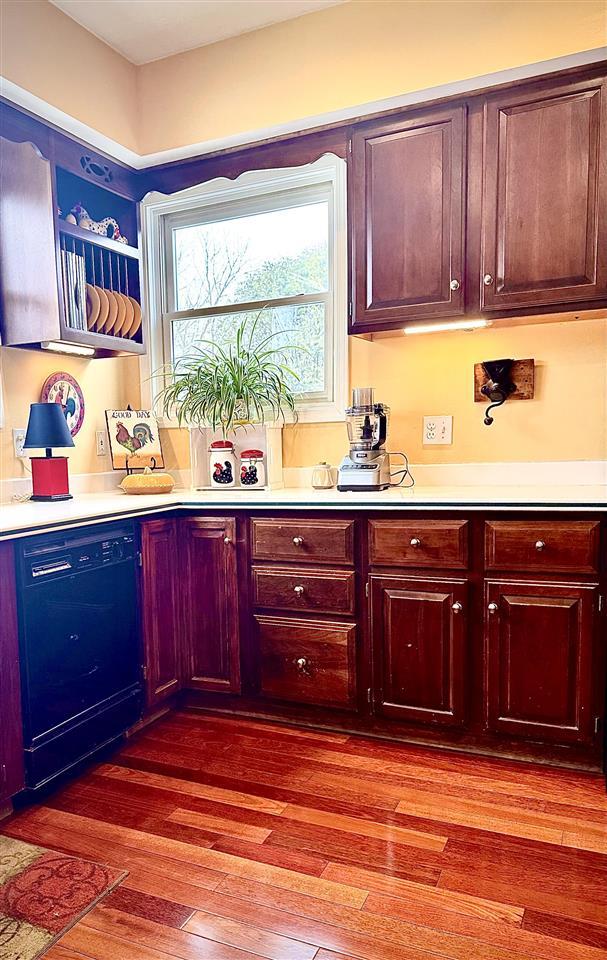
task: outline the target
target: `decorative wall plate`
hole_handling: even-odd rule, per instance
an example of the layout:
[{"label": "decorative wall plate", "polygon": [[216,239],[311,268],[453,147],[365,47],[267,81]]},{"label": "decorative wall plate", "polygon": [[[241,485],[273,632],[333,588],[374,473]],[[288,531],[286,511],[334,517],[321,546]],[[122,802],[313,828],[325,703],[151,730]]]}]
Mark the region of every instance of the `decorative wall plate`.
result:
[{"label": "decorative wall plate", "polygon": [[41,402],[59,403],[62,407],[70,432],[73,437],[78,433],[82,426],[85,412],[85,404],[82,389],[76,380],[69,374],[65,372],[57,372],[50,375],[43,384],[40,398]]}]

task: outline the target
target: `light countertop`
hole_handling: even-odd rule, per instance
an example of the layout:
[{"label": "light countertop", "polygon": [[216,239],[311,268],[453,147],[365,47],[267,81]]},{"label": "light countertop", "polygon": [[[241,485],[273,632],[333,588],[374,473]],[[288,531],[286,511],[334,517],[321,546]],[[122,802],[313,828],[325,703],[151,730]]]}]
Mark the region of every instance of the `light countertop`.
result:
[{"label": "light countertop", "polygon": [[175,489],[170,495],[126,495],[121,491],[75,495],[72,500],[54,503],[26,502],[0,504],[0,539],[6,539],[88,523],[180,509],[244,509],[251,511],[274,509],[337,510],[361,509],[367,512],[386,510],[451,510],[467,511],[476,509],[507,511],[520,510],[574,512],[607,511],[607,485],[549,486],[516,486],[498,487],[492,486],[420,486],[370,493],[339,492],[335,489],[322,491],[299,487],[268,491]]}]

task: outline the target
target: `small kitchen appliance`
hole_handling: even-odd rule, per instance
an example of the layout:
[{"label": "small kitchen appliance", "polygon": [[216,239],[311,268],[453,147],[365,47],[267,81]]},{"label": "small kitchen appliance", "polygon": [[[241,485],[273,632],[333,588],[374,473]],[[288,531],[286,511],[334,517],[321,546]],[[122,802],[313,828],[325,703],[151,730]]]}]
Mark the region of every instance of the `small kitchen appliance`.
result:
[{"label": "small kitchen appliance", "polygon": [[[352,406],[346,409],[346,423],[350,447],[349,453],[343,459],[339,468],[337,489],[341,491],[376,491],[400,484],[409,473],[407,459],[403,453],[393,454],[404,458],[406,466],[394,474],[391,473],[390,453],[385,449],[389,414],[389,407],[374,400],[374,388],[370,387],[353,388]],[[400,475],[401,479],[393,483],[390,477]]]}]

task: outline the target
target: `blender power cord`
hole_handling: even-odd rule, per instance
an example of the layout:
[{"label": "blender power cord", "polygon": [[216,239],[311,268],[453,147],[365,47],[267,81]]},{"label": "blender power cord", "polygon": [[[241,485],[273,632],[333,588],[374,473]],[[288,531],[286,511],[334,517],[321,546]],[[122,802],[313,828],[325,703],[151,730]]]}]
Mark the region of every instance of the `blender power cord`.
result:
[{"label": "blender power cord", "polygon": [[391,456],[402,456],[405,463],[405,465],[403,469],[391,472],[390,476],[393,477],[401,476],[400,480],[389,485],[392,487],[399,486],[403,484],[408,475],[410,482],[406,484],[406,488],[412,488],[415,484],[415,480],[409,468],[409,463],[407,455],[401,452],[392,452]]}]

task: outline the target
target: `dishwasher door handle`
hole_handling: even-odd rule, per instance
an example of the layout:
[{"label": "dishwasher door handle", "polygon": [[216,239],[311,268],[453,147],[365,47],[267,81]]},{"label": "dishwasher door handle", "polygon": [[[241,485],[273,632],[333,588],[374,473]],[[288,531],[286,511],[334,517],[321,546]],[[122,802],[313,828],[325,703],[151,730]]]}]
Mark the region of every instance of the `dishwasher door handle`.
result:
[{"label": "dishwasher door handle", "polygon": [[68,561],[62,561],[55,564],[51,564],[38,567],[32,567],[32,578],[38,578],[57,573],[63,571],[72,569],[72,564]]}]

